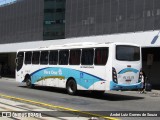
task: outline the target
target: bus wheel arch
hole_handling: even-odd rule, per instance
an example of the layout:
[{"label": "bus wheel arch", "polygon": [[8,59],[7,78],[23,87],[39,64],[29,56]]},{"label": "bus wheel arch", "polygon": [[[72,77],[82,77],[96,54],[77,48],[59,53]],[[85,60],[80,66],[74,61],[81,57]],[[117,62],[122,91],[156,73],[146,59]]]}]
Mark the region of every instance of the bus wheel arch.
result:
[{"label": "bus wheel arch", "polygon": [[34,84],[32,84],[30,75],[28,74],[26,74],[24,81],[25,83],[26,81],[26,86],[29,88],[33,88],[34,86]]},{"label": "bus wheel arch", "polygon": [[74,78],[71,77],[67,79],[66,86],[67,93],[70,95],[75,95],[77,92],[77,84]]}]

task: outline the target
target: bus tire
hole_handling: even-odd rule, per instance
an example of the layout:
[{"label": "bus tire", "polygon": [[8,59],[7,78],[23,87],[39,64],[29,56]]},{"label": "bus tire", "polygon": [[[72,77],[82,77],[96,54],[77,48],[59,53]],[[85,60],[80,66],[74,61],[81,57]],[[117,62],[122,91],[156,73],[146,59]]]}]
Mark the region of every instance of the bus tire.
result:
[{"label": "bus tire", "polygon": [[75,95],[77,91],[77,85],[74,79],[70,79],[67,83],[66,87],[67,91],[68,94],[71,95]]},{"label": "bus tire", "polygon": [[31,83],[31,80],[28,76],[26,79],[26,86],[29,88],[33,88],[34,86],[35,85]]}]

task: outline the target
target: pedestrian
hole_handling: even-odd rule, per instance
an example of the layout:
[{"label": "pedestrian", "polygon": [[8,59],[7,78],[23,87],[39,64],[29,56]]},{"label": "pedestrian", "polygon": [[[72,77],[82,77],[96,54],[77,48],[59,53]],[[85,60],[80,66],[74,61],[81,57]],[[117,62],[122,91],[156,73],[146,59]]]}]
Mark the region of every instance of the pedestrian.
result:
[{"label": "pedestrian", "polygon": [[2,74],[2,63],[0,63],[0,79],[2,76],[1,77]]},{"label": "pedestrian", "polygon": [[147,79],[146,75],[144,71],[142,71],[142,81],[143,87],[140,92],[141,93],[145,93],[145,89],[146,79]]}]

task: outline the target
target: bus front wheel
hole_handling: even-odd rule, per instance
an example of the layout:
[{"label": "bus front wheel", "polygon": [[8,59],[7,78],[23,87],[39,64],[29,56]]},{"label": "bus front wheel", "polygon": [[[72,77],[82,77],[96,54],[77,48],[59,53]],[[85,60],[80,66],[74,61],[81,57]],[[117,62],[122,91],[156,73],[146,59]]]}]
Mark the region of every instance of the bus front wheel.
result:
[{"label": "bus front wheel", "polygon": [[67,82],[66,88],[69,95],[75,95],[77,91],[77,86],[75,80],[71,79]]},{"label": "bus front wheel", "polygon": [[35,85],[31,83],[31,79],[30,78],[26,78],[26,86],[29,88],[33,88],[34,86]]}]

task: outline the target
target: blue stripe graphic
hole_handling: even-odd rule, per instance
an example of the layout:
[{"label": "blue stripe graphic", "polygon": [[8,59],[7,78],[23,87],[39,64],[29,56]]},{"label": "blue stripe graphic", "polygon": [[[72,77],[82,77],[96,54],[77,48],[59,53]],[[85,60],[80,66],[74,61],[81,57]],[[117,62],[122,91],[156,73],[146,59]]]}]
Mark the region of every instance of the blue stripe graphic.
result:
[{"label": "blue stripe graphic", "polygon": [[126,68],[122,70],[117,74],[123,74],[127,72],[132,72],[136,73],[140,71],[139,70],[132,68]]},{"label": "blue stripe graphic", "polygon": [[95,83],[99,81],[105,81],[105,80],[101,78],[91,74],[81,71],[73,69],[68,68],[56,67],[46,67],[48,68],[43,68],[36,71],[32,73],[31,72],[32,84],[33,84],[37,82],[39,80],[43,80],[41,79],[47,77],[51,77],[53,76],[58,78],[58,76],[61,76],[65,78],[66,81],[69,77],[73,77],[76,80],[77,84],[87,89]]}]

